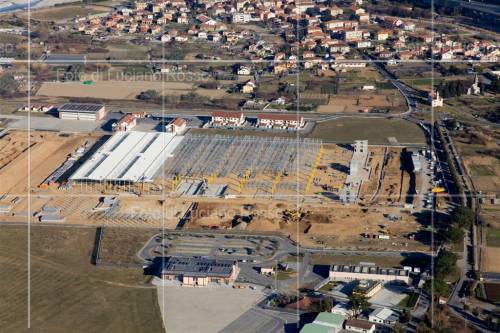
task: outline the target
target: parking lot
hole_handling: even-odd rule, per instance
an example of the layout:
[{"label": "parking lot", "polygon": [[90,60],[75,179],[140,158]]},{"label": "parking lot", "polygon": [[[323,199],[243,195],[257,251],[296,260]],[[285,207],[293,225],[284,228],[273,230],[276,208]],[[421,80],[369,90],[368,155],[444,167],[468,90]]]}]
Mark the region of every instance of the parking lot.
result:
[{"label": "parking lot", "polygon": [[139,253],[139,257],[148,261],[159,256],[206,256],[223,258],[236,260],[255,261],[266,259],[272,257],[276,252],[280,245],[281,239],[277,237],[268,236],[267,237],[225,234],[192,233],[166,232],[155,235],[150,239]]},{"label": "parking lot", "polygon": [[401,284],[393,283],[387,283],[383,285],[382,289],[378,292],[369,300],[371,304],[392,308],[397,306],[407,295],[405,292],[409,289]]},{"label": "parking lot", "polygon": [[239,289],[227,288],[223,287],[205,288],[167,287],[163,286],[158,288],[158,298],[163,317],[166,332],[171,333],[215,333],[221,331],[249,310],[264,296],[260,289],[251,289],[247,288]]}]

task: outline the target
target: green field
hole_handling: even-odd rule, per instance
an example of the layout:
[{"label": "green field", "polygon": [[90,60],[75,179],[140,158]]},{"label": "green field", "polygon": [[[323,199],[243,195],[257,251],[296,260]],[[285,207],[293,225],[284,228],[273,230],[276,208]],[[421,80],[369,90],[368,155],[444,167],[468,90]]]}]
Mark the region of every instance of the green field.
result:
[{"label": "green field", "polygon": [[84,17],[90,15],[104,13],[109,11],[109,9],[101,7],[87,6],[70,5],[66,6],[62,6],[51,8],[38,10],[34,10],[30,17],[33,19],[43,21],[58,21],[72,19],[76,17]]},{"label": "green field", "polygon": [[487,246],[498,247],[500,247],[500,229],[494,228],[487,228]]},{"label": "green field", "polygon": [[419,296],[419,294],[415,293],[410,293],[397,305],[401,307],[402,308],[414,308],[418,300]]},{"label": "green field", "polygon": [[352,255],[332,255],[312,254],[311,257],[311,262],[316,265],[331,265],[332,263],[344,265],[359,265],[360,262],[370,262],[375,264],[381,267],[400,267],[405,257],[399,256],[363,256],[363,257]]},{"label": "green field", "polygon": [[[92,266],[91,259],[95,234],[95,228],[42,227],[31,226],[31,253],[30,257],[31,288],[31,330],[37,332],[164,332],[155,288],[146,283],[146,278],[140,269],[108,268]],[[0,259],[2,266],[0,273],[0,293],[2,297],[0,304],[0,326],[3,332],[20,332],[27,331],[28,292],[28,277],[27,226],[0,226]]]},{"label": "green field", "polygon": [[320,138],[328,142],[352,142],[355,140],[368,140],[370,144],[389,144],[388,137],[395,137],[400,144],[425,144],[425,135],[421,128],[416,124],[400,119],[370,118],[363,118],[343,117],[337,119],[316,124],[316,125],[309,137],[314,138]]}]

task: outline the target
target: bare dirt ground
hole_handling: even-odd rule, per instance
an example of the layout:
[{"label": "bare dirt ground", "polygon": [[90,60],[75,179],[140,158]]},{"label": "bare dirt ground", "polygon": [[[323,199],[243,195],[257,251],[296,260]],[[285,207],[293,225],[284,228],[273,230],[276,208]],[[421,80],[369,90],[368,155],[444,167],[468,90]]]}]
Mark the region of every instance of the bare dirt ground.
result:
[{"label": "bare dirt ground", "polygon": [[178,96],[188,94],[192,92],[210,98],[219,98],[226,95],[225,90],[207,89],[198,89],[192,83],[180,82],[145,81],[117,81],[110,80],[106,81],[96,81],[91,85],[85,85],[81,82],[44,82],[38,91],[37,96],[94,98],[105,99],[115,99],[134,100],[142,92],[148,90],[155,90],[165,95],[174,96]]},{"label": "bare dirt ground", "polygon": [[500,273],[500,268],[498,264],[498,259],[500,255],[500,248],[498,247],[494,247],[488,246],[485,248],[483,262],[483,268],[482,266],[483,271],[490,272]]},{"label": "bare dirt ground", "polygon": [[328,105],[320,105],[318,108],[318,112],[330,113],[346,113],[369,112],[374,108],[395,107],[400,107],[405,105],[404,99],[398,95],[394,96],[378,95],[363,92],[359,95],[337,95],[331,96]]},{"label": "bare dirt ground", "polygon": [[382,185],[380,188],[379,197],[377,197],[375,201],[381,203],[402,203],[405,199],[409,184],[409,176],[406,174],[401,175],[401,162],[400,160],[401,148],[390,148],[388,151],[388,158],[387,163],[384,167],[384,174],[382,180]]},{"label": "bare dirt ground", "polygon": [[[81,135],[71,134],[67,137],[62,137],[55,133],[45,132],[37,132],[11,131],[0,140],[0,177],[2,181],[0,184],[0,193],[11,193],[26,194],[29,189],[37,186],[59,166],[64,162],[67,156],[78,148],[88,137]],[[30,182],[28,185],[28,170],[30,174]]]},{"label": "bare dirt ground", "polygon": [[[301,214],[298,224],[292,215],[296,206],[290,203],[276,203],[261,201],[247,201],[239,200],[238,204],[234,201],[224,203],[199,203],[197,211],[193,213],[194,218],[186,225],[187,228],[200,229],[231,229],[255,231],[280,232],[306,246],[392,249],[427,250],[429,247],[420,242],[409,238],[411,234],[415,233],[420,227],[414,216],[395,207],[374,208],[348,207],[338,204],[332,204],[327,207],[308,204],[302,205]],[[361,234],[380,235],[388,235],[390,239],[364,238]],[[390,222],[383,214],[391,214],[398,217],[398,221]]]},{"label": "bare dirt ground", "polygon": [[477,190],[484,192],[499,192],[500,186],[500,165],[498,157],[498,152],[499,148],[498,141],[499,133],[495,131],[487,131],[483,129],[481,131],[473,129],[466,132],[460,132],[459,135],[455,135],[454,139],[456,146]]}]

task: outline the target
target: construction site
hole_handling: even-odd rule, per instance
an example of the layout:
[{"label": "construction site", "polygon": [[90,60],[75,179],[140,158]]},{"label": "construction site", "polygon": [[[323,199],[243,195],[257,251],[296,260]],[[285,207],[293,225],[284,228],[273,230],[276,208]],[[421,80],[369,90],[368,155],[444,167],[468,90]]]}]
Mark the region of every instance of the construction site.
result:
[{"label": "construction site", "polygon": [[[357,141],[350,145],[325,144],[316,139],[189,134],[181,135],[158,132],[124,132],[108,135],[59,134],[51,132],[32,132],[10,131],[0,139],[0,175],[3,179],[0,206],[2,218],[11,221],[22,221],[138,227],[163,227],[171,229],[213,229],[279,232],[310,246],[329,246],[333,240],[340,246],[422,249],[423,243],[414,239],[415,232],[420,228],[413,213],[404,206],[410,178],[403,175],[401,164],[401,148],[370,146],[367,141]],[[15,170],[28,167],[28,151],[32,170],[29,186],[26,177]],[[297,199],[301,207],[297,211]]]},{"label": "construction site", "polygon": [[[166,133],[153,133],[131,132],[115,135],[104,144],[71,176],[65,189],[74,193],[132,193],[140,195],[157,195],[166,194],[171,197],[222,197],[283,196],[301,194],[311,194],[318,190],[317,171],[342,160],[349,161],[351,152],[334,145],[323,145],[321,141],[316,139],[296,139],[277,137],[268,137],[205,135],[192,135],[178,136]],[[341,189],[345,175],[343,171],[333,169],[327,182],[331,188]]]}]

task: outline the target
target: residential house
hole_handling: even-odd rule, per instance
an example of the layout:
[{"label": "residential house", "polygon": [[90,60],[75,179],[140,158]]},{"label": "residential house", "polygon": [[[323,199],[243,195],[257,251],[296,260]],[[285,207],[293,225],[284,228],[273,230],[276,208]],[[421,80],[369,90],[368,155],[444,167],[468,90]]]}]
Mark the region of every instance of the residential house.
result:
[{"label": "residential house", "polygon": [[365,333],[374,333],[376,325],[372,323],[364,320],[354,319],[349,320],[345,321],[344,326],[345,326],[345,330],[354,332]]},{"label": "residential house", "polygon": [[398,316],[395,312],[388,308],[378,308],[374,310],[369,314],[369,321],[375,323],[387,325],[393,325],[397,322],[398,322],[399,317]]},{"label": "residential house", "polygon": [[217,126],[224,126],[239,127],[243,125],[245,121],[244,113],[238,112],[216,111],[211,113],[213,114],[212,115],[211,119],[212,125]]}]

